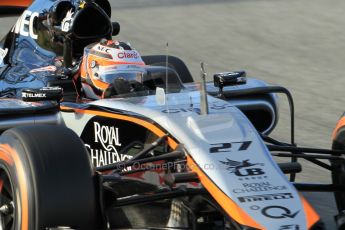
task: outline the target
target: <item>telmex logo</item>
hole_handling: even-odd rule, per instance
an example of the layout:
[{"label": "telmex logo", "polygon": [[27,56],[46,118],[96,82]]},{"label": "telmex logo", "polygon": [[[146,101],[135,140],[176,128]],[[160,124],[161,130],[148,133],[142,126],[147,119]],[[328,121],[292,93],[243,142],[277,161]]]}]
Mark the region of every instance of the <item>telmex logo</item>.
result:
[{"label": "telmex logo", "polygon": [[44,93],[30,93],[22,92],[22,97],[27,98],[45,98],[46,96],[46,94]]},{"label": "telmex logo", "polygon": [[38,39],[38,35],[34,33],[33,28],[34,19],[39,17],[39,13],[37,12],[32,12],[28,10],[25,10],[21,17],[18,19],[15,25],[12,29],[11,32],[14,32],[15,34],[19,34],[23,36],[29,37],[29,36],[34,39]]}]

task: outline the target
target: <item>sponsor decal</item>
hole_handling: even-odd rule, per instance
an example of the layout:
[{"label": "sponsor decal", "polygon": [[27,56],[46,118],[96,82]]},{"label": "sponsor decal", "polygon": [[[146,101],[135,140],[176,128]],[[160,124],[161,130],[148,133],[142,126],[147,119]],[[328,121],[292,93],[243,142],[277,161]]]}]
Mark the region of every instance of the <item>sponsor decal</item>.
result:
[{"label": "sponsor decal", "polygon": [[131,156],[127,156],[123,154],[119,154],[116,150],[112,151],[108,151],[101,149],[93,149],[89,144],[85,144],[85,146],[89,152],[91,156],[91,160],[93,165],[96,167],[104,166],[105,165],[112,164],[117,162],[126,160],[131,158]]},{"label": "sponsor decal", "polygon": [[95,142],[98,143],[100,142],[102,144],[103,148],[109,151],[114,150],[116,150],[114,146],[121,146],[121,144],[119,141],[119,135],[118,128],[106,126],[101,126],[98,122],[94,122],[95,138]]},{"label": "sponsor decal", "polygon": [[266,179],[269,177],[265,175],[260,175],[258,176],[252,176],[238,177],[238,180],[241,181],[257,180]]},{"label": "sponsor decal", "polygon": [[201,112],[200,108],[195,108],[191,107],[189,108],[171,108],[162,110],[163,114],[164,113],[170,114],[169,113],[173,114],[178,113],[193,112],[197,114],[200,114]]},{"label": "sponsor decal", "polygon": [[121,51],[123,52],[119,52],[117,55],[118,58],[121,59],[137,59],[139,58],[139,54],[135,51]]},{"label": "sponsor decal", "polygon": [[252,142],[253,141],[244,141],[240,142],[222,143],[211,144],[212,147],[209,150],[210,153],[228,152],[231,152],[231,149],[236,148],[238,152],[239,151],[244,151],[248,149]]},{"label": "sponsor decal", "polygon": [[96,48],[98,51],[104,52],[110,54],[111,52],[110,53],[111,49],[105,46],[99,45],[97,45]]},{"label": "sponsor decal", "polygon": [[[285,186],[283,185],[272,185],[270,182],[266,181],[265,182],[247,183],[243,183],[243,188],[236,188],[232,190],[233,192],[234,193],[239,194],[243,193],[260,192],[279,191],[285,190],[289,189]],[[244,197],[244,201],[245,199],[247,203],[248,202],[248,198],[247,201]]]},{"label": "sponsor decal", "polygon": [[4,49],[0,48],[0,67],[3,67],[4,65],[4,59],[6,56],[8,52],[8,49],[6,48]]},{"label": "sponsor decal", "polygon": [[112,59],[118,62],[138,63],[141,64],[142,62],[141,56],[140,55],[137,51],[133,50],[128,50],[120,49],[110,48],[106,46],[100,45],[96,45],[94,48],[95,50],[111,55]]},{"label": "sponsor decal", "polygon": [[265,216],[269,218],[275,219],[279,219],[290,218],[292,219],[296,217],[300,211],[300,210],[293,212],[289,209],[285,207],[279,206],[267,206],[261,210],[261,213]]},{"label": "sponsor decal", "polygon": [[131,146],[143,145],[147,137],[147,130],[140,126],[131,122],[109,118],[94,116],[86,125],[81,135],[81,139],[84,141],[86,148],[89,152],[92,163],[95,167],[98,167],[130,159],[138,150],[133,150]]},{"label": "sponsor decal", "polygon": [[[200,114],[200,108],[188,107],[184,108],[171,108],[162,110],[163,113],[181,113],[194,112],[198,114]],[[209,108],[212,110],[219,110],[228,108],[233,106],[230,104],[226,104],[222,105],[212,104]],[[198,104],[194,104],[195,107],[196,105],[200,107],[200,105]]]},{"label": "sponsor decal", "polygon": [[65,18],[62,20],[61,25],[61,30],[64,32],[68,32],[72,26],[73,22],[73,16],[74,14],[73,9],[70,9],[66,14]]},{"label": "sponsor decal", "polygon": [[50,71],[48,72],[55,72],[57,70],[56,66],[47,66],[45,67],[33,69],[29,72],[31,73],[42,72]]},{"label": "sponsor decal", "polygon": [[241,203],[263,201],[271,200],[288,199],[292,199],[293,197],[294,196],[290,193],[278,193],[274,194],[268,194],[258,195],[248,196],[238,197],[238,199]]},{"label": "sponsor decal", "polygon": [[239,161],[234,161],[227,158],[226,157],[226,161],[219,161],[223,164],[227,166],[227,170],[231,173],[232,173],[239,177],[254,176],[262,175],[266,173],[260,168],[249,168],[257,165],[260,166],[264,166],[264,164],[262,163],[252,163],[248,162],[251,161],[248,159],[241,162]]},{"label": "sponsor decal", "polygon": [[97,66],[97,62],[94,60],[93,59],[90,65],[91,68],[95,68]]},{"label": "sponsor decal", "polygon": [[21,15],[12,29],[11,32],[14,32],[15,34],[19,34],[23,36],[30,37],[34,39],[37,39],[38,37],[37,33],[36,35],[33,28],[34,20],[39,17],[39,13],[37,12],[32,12],[28,10],[25,10],[22,15]]},{"label": "sponsor decal", "polygon": [[121,161],[131,158],[131,156],[121,155],[117,151],[116,146],[121,146],[121,143],[119,141],[119,130],[117,127],[100,125],[98,122],[94,122],[94,143],[100,143],[102,147],[101,149],[93,149],[89,144],[84,144],[89,151],[91,155],[91,160],[93,164],[97,167],[110,164]]},{"label": "sponsor decal", "polygon": [[85,8],[86,2],[85,1],[81,1],[79,5],[80,10],[81,9]]},{"label": "sponsor decal", "polygon": [[22,97],[25,98],[44,98],[46,97],[46,93],[32,93],[22,92]]},{"label": "sponsor decal", "polygon": [[300,230],[300,226],[298,225],[293,224],[291,225],[284,225],[280,226],[278,230]]}]

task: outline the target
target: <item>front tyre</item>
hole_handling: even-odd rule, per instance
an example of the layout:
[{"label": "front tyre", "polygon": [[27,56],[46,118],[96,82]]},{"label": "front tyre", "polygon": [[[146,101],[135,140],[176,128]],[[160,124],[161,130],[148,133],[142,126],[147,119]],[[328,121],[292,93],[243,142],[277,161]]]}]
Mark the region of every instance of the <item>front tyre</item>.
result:
[{"label": "front tyre", "polygon": [[0,137],[0,223],[3,230],[19,229],[24,230],[53,228],[63,226],[75,229],[95,229],[99,227],[99,205],[94,175],[85,147],[77,135],[72,131],[64,127],[43,125],[16,128],[5,131]]},{"label": "front tyre", "polygon": [[[332,180],[333,184],[341,185],[345,185],[345,163],[342,161],[331,161],[332,168]],[[345,150],[345,126],[340,128],[339,128],[334,136],[332,147],[333,150]],[[337,206],[339,212],[342,212],[345,208],[345,192],[343,191],[339,191],[334,193]]]},{"label": "front tyre", "polygon": [[13,185],[8,176],[9,172],[3,167],[1,167],[0,170],[0,223],[1,229],[13,229],[12,226],[14,226],[14,220],[18,218],[17,217],[14,208],[14,194]]}]

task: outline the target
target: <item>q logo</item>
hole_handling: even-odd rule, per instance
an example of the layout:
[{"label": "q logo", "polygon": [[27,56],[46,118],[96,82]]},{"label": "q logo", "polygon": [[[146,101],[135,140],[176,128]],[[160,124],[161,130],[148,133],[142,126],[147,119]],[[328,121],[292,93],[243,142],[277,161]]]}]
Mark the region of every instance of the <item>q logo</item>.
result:
[{"label": "q logo", "polygon": [[276,219],[291,218],[295,218],[296,215],[300,212],[299,210],[293,213],[287,208],[286,207],[278,206],[268,206],[264,208],[263,207],[262,211],[261,211],[263,215],[269,218]]}]

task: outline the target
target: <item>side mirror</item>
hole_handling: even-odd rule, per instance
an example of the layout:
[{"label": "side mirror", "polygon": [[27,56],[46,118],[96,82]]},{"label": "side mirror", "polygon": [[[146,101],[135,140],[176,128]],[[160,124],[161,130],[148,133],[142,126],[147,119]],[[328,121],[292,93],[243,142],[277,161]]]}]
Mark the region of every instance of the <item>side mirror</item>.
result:
[{"label": "side mirror", "polygon": [[23,89],[22,92],[22,100],[25,101],[33,102],[38,101],[55,101],[59,102],[63,97],[63,92],[62,88],[58,87],[42,87],[44,88],[36,89]]},{"label": "side mirror", "polygon": [[247,80],[245,71],[237,71],[233,72],[229,72],[219,73],[214,74],[214,85],[215,87],[219,87],[219,90],[218,97],[222,97],[223,93],[223,87],[228,86],[238,85],[242,84],[246,84]]},{"label": "side mirror", "polygon": [[115,36],[119,34],[120,32],[120,24],[117,22],[112,22],[112,26],[113,28],[112,32],[112,36]]}]

